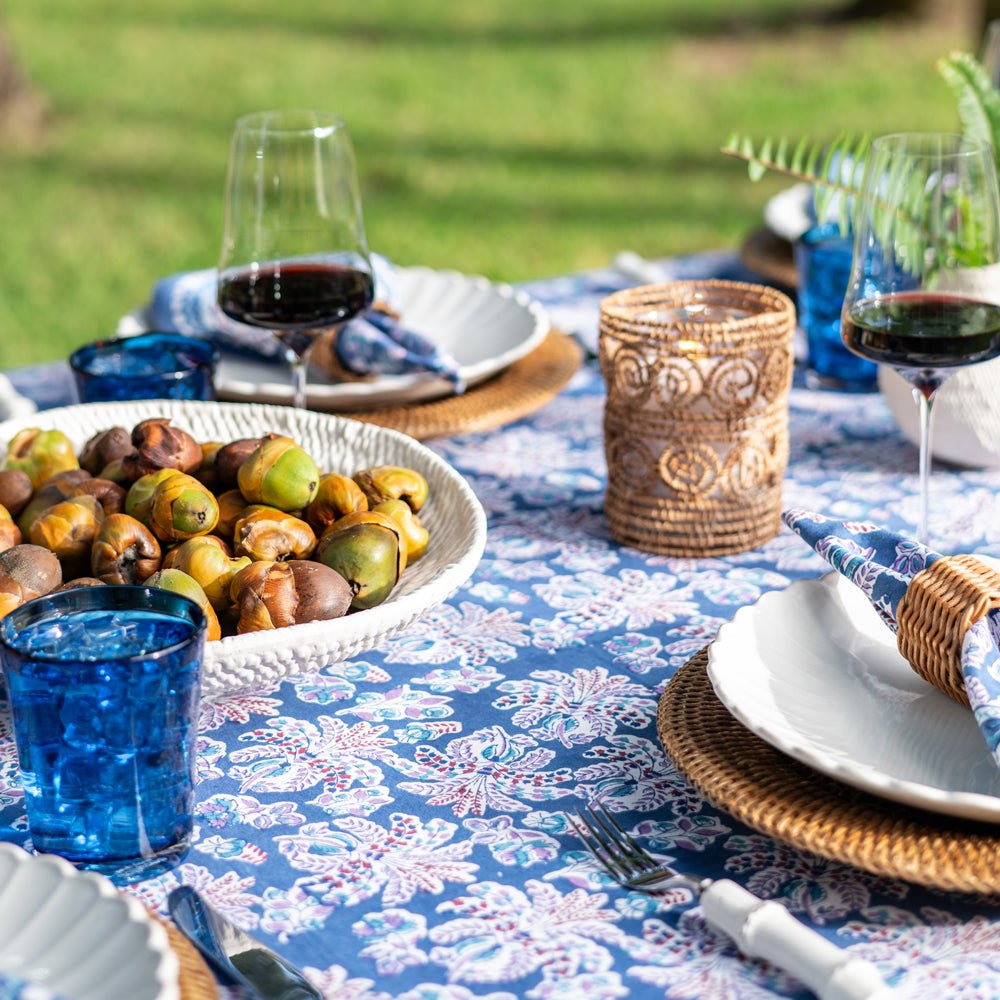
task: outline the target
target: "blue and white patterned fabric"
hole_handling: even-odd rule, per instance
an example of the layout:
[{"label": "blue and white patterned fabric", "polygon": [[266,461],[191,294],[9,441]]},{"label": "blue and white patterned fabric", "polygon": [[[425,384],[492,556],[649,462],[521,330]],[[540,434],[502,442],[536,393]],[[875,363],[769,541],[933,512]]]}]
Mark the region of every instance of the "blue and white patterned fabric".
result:
[{"label": "blue and white patterned fabric", "polygon": [[[235,321],[221,312],[216,299],[217,270],[210,268],[166,276],[154,284],[145,319],[150,328],[211,339],[219,348],[282,362],[286,349],[268,331]],[[348,370],[358,375],[395,375],[427,371],[437,374],[451,382],[456,393],[464,393],[465,385],[456,360],[424,336],[406,328],[404,315],[397,319],[373,307],[340,327],[334,345],[339,362]],[[376,301],[393,309],[397,307],[391,263],[381,255],[372,254]]]},{"label": "blue and white patterned fabric", "polygon": [[[748,828],[706,802],[664,754],[654,725],[659,697],[671,676],[743,607],[829,567],[788,528],[759,549],[723,558],[676,560],[617,545],[604,522],[603,385],[596,361],[590,359],[558,397],[535,414],[496,430],[438,439],[430,445],[464,475],[488,511],[489,531],[484,558],[468,583],[423,619],[364,655],[247,695],[204,705],[199,742],[196,843],[180,867],[129,890],[161,914],[169,890],[182,881],[202,890],[213,905],[303,968],[328,997],[364,1000],[689,1000],[810,996],[801,984],[768,964],[748,961],[705,923],[697,903],[684,888],[656,898],[622,890],[599,871],[570,829],[564,812],[597,794],[642,845],[699,875],[731,878],[782,904],[837,945],[873,962],[904,997],[958,1000],[1000,997],[1000,912],[994,899],[929,890],[802,852]],[[784,504],[912,532],[918,512],[916,450],[900,433],[879,393],[851,395],[807,389],[799,372],[790,395],[790,461],[784,485]],[[1000,554],[1000,471],[939,467],[932,480],[931,530],[940,551]],[[545,303],[555,327],[594,339],[599,300],[627,280],[610,269],[534,282],[524,288]],[[0,836],[23,841],[26,821],[8,717],[0,711]],[[44,406],[71,402],[72,387],[62,364],[11,372],[14,384]],[[734,253],[663,261],[663,272],[679,277],[744,276]]]}]

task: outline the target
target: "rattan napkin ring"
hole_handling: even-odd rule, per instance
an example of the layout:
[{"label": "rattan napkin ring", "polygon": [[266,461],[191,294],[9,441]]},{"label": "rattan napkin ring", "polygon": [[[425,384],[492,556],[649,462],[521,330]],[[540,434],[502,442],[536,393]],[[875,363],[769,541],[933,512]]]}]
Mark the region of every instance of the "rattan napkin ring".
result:
[{"label": "rattan napkin ring", "polygon": [[340,360],[336,348],[336,342],[340,329],[339,325],[323,332],[314,343],[309,357],[310,363],[329,378],[336,382],[373,382],[379,376],[359,374],[345,367]]},{"label": "rattan napkin ring", "polygon": [[964,636],[970,626],[1000,605],[1000,574],[970,554],[939,558],[914,576],[899,604],[897,611],[897,648],[916,673],[953,699],[965,705],[969,704],[961,668],[961,653]]}]

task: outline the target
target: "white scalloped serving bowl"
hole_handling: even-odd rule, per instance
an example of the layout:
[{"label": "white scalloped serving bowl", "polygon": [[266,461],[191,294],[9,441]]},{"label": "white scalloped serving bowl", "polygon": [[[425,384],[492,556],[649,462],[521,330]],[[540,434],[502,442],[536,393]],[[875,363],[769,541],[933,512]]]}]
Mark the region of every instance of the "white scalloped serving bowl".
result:
[{"label": "white scalloped serving bowl", "polygon": [[18,430],[27,427],[64,430],[78,448],[94,433],[118,425],[130,428],[145,418],[166,417],[201,441],[226,441],[276,432],[292,437],[315,458],[322,471],[338,471],[349,474],[368,465],[387,464],[414,467],[427,478],[430,498],[420,514],[432,537],[426,554],[407,568],[399,584],[382,605],[327,622],[315,622],[264,632],[228,637],[207,644],[202,676],[202,696],[221,697],[266,686],[282,679],[356,656],[396,634],[449,596],[471,577],[482,555],[486,538],[486,520],[483,508],[465,480],[437,454],[405,434],[342,417],[263,404],[249,404],[151,400],[132,403],[103,403],[57,408],[0,424],[0,451]]},{"label": "white scalloped serving bowl", "polygon": [[0,842],[0,985],[4,978],[37,983],[62,1000],[107,1000],[113,996],[135,1000],[179,1000],[178,963],[164,928],[151,918],[140,901],[117,890],[108,879],[95,873],[79,871],[62,858],[51,855],[32,855],[12,844]]}]

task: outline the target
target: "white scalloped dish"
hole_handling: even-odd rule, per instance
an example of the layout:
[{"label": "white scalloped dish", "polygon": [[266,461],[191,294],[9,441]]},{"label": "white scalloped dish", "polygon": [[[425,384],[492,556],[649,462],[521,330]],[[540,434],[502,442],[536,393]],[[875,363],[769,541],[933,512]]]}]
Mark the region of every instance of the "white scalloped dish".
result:
[{"label": "white scalloped dish", "polygon": [[32,855],[12,844],[0,842],[0,980],[18,980],[36,984],[61,1000],[107,1000],[113,996],[133,1000],[179,1000],[178,963],[164,928],[151,918],[139,900],[118,891],[108,879],[94,873],[79,871],[63,859],[52,855]]},{"label": "white scalloped dish", "polygon": [[36,411],[36,406],[32,401],[21,395],[16,391],[8,378],[0,372],[0,420],[5,420],[27,415]]},{"label": "white scalloped dish", "polygon": [[[393,270],[393,306],[400,311],[405,327],[423,335],[455,359],[468,388],[491,378],[540,345],[551,328],[546,310],[525,293],[504,284],[496,284],[483,277],[419,267],[401,267]],[[452,384],[431,371],[382,376],[370,380],[336,381],[314,368],[310,370],[308,393],[310,409],[329,411],[345,411],[430,401],[454,393]],[[290,403],[292,395],[289,372],[281,365],[228,352],[222,354],[214,382],[219,398],[234,401]]]},{"label": "white scalloped dish", "polygon": [[93,433],[119,424],[129,429],[144,418],[165,417],[200,441],[228,441],[274,431],[292,437],[313,456],[321,470],[351,473],[369,465],[386,464],[413,467],[428,480],[429,497],[420,517],[430,531],[430,543],[424,557],[408,566],[399,583],[382,605],[331,621],[310,623],[227,638],[207,644],[202,676],[202,694],[211,698],[250,690],[360,654],[406,627],[457,589],[473,574],[486,544],[485,511],[462,476],[434,452],[402,433],[338,416],[269,405],[151,400],[142,402],[89,404],[42,411],[26,418],[0,423],[0,449],[23,427],[59,428],[68,434],[78,450]]},{"label": "white scalloped dish", "polygon": [[820,579],[799,581],[738,611],[709,648],[708,671],[717,697],[744,726],[779,750],[826,775],[884,798],[942,814],[995,823],[1000,821],[1000,770],[992,759],[970,710],[947,697],[916,675],[896,650],[895,639],[858,588],[835,572]]},{"label": "white scalloped dish", "polygon": [[811,210],[812,185],[808,183],[798,183],[780,191],[767,201],[764,211],[764,218],[767,228],[789,242],[794,243],[815,221],[815,217]]}]

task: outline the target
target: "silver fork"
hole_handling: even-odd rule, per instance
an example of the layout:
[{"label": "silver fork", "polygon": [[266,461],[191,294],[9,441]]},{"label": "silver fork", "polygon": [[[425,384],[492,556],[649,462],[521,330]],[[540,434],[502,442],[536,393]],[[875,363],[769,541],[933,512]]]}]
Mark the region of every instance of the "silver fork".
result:
[{"label": "silver fork", "polygon": [[605,871],[623,887],[653,894],[677,885],[687,887],[699,898],[706,921],[730,937],[744,955],[769,960],[807,985],[822,1000],[881,1000],[896,995],[870,962],[854,957],[800,922],[779,902],[762,900],[729,879],[712,880],[684,873],[658,861],[628,834],[602,804],[593,802],[583,809],[576,808],[577,819],[568,817],[579,838]]}]

